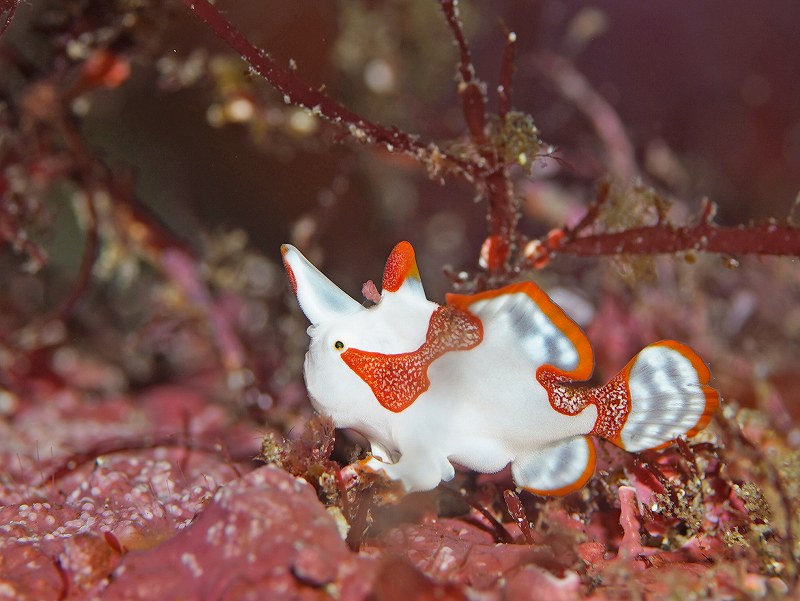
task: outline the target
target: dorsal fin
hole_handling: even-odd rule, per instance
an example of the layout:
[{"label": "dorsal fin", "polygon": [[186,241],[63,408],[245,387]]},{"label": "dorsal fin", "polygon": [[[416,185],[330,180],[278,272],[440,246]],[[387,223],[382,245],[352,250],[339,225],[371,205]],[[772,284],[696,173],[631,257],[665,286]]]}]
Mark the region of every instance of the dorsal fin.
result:
[{"label": "dorsal fin", "polygon": [[531,282],[524,282],[472,295],[447,294],[447,304],[477,315],[488,329],[493,321],[499,326],[506,328],[509,337],[517,341],[523,353],[533,361],[535,367],[550,365],[556,368],[571,380],[578,381],[588,380],[593,372],[594,364],[593,352],[587,338],[578,325],[536,285]]},{"label": "dorsal fin", "polygon": [[291,288],[297,297],[302,310],[312,324],[331,321],[364,310],[361,305],[332,282],[312,264],[293,245],[283,244],[281,248],[282,257]]},{"label": "dorsal fin", "polygon": [[416,262],[414,250],[411,244],[403,240],[394,247],[386,262],[383,276],[382,289],[385,294],[394,294],[425,299],[425,294]]}]

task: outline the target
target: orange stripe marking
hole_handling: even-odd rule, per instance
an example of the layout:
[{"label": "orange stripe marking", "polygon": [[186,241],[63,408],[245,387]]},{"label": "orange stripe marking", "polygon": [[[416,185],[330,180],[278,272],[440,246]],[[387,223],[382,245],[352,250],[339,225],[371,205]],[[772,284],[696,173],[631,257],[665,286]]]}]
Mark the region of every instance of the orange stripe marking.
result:
[{"label": "orange stripe marking", "polygon": [[343,360],[372,390],[379,403],[388,410],[399,413],[408,407],[430,387],[430,381],[426,372],[432,362],[446,353],[453,351],[468,350],[478,345],[484,336],[480,320],[471,314],[455,308],[439,306],[433,313],[430,319],[425,342],[414,352],[391,354],[365,351],[351,347],[340,354]]}]

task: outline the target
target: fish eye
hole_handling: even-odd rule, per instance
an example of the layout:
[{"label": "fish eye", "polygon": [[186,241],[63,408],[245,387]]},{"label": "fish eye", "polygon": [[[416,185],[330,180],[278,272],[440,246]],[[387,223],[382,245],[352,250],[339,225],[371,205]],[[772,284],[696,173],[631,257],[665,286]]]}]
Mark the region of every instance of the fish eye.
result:
[{"label": "fish eye", "polygon": [[343,342],[339,340],[336,340],[334,344],[334,348],[337,350],[342,350],[344,347],[345,346]]}]

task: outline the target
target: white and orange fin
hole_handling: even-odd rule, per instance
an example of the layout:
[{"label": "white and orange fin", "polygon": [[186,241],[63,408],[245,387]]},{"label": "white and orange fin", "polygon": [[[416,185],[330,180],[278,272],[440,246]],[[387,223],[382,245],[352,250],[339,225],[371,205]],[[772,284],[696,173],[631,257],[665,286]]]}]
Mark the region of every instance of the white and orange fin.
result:
[{"label": "white and orange fin", "polygon": [[583,487],[594,473],[596,458],[595,445],[588,436],[576,436],[515,459],[512,463],[512,475],[517,485],[535,494],[554,496],[563,496]]},{"label": "white and orange fin", "polygon": [[537,369],[537,379],[547,391],[552,408],[565,415],[576,415],[591,403],[597,407],[598,417],[590,434],[602,437],[631,452],[663,447],[681,435],[692,436],[707,425],[719,402],[718,393],[708,385],[710,374],[704,363],[688,346],[672,341],[661,341],[645,348],[616,376],[604,386],[596,387],[576,386],[561,372],[545,366]]},{"label": "white and orange fin", "polygon": [[623,370],[627,377],[627,388],[630,398],[630,412],[619,434],[618,445],[629,451],[639,451],[663,446],[682,435],[692,436],[708,424],[719,403],[719,393],[708,385],[710,374],[708,368],[690,347],[674,341],[662,341],[645,347]]},{"label": "white and orange fin", "polygon": [[415,298],[426,300],[425,294],[416,262],[413,248],[409,242],[403,240],[394,247],[387,260],[384,271],[382,285],[383,297],[392,296]]},{"label": "white and orange fin", "polygon": [[534,366],[549,365],[554,367],[571,380],[586,380],[591,376],[594,365],[593,353],[588,340],[578,325],[540,289],[531,282],[524,282],[472,295],[447,294],[447,304],[466,311],[480,318],[486,328],[494,320],[507,320],[508,331],[513,332],[526,355],[530,358]]}]

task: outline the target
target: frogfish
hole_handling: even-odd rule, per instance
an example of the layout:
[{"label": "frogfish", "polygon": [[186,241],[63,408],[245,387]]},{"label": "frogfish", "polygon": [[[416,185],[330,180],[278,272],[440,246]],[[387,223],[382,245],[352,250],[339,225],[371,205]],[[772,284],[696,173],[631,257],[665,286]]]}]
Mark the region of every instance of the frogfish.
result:
[{"label": "frogfish", "polygon": [[340,289],[291,245],[282,245],[281,252],[291,288],[309,322],[310,341],[304,364],[304,377],[312,404],[338,427],[355,430],[370,442],[370,456],[360,463],[361,468],[399,481],[407,492],[430,490],[455,476],[454,464],[482,473],[496,473],[510,464],[515,485],[539,495],[563,495],[581,488],[593,475],[596,461],[595,436],[631,452],[662,447],[682,436],[692,436],[707,425],[719,402],[718,392],[709,386],[710,371],[692,348],[668,339],[647,346],[604,386],[590,386],[595,361],[589,341],[578,325],[535,284],[528,281],[470,295],[448,294],[444,306],[426,299],[411,243],[401,241],[392,251],[385,266],[379,302],[367,308]]}]

